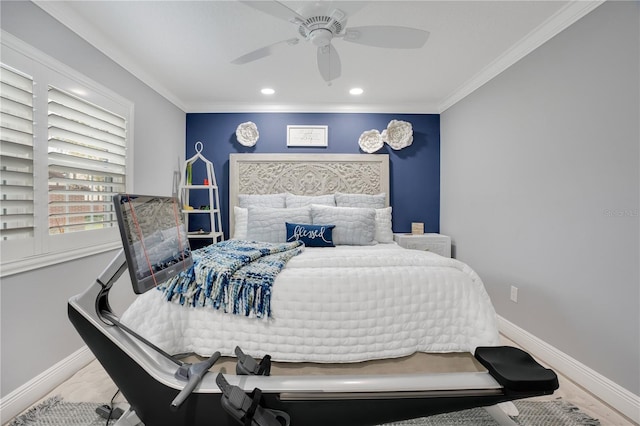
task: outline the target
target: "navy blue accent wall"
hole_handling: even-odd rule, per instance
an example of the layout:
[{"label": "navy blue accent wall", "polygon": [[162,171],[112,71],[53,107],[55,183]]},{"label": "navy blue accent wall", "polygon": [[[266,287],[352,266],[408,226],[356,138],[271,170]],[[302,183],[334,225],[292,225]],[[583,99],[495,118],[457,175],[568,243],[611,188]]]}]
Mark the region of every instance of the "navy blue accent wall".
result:
[{"label": "navy blue accent wall", "polygon": [[[425,222],[425,232],[439,232],[440,188],[440,123],[438,114],[334,113],[188,113],[186,119],[186,159],[195,154],[194,144],[200,140],[203,144],[203,154],[214,163],[219,189],[224,231],[228,238],[228,213],[229,153],[362,153],[358,145],[358,140],[363,131],[373,129],[384,130],[392,119],[407,121],[413,125],[414,140],[411,146],[398,151],[393,150],[387,145],[377,153],[388,153],[390,160],[390,203],[393,208],[393,232],[410,232],[412,222]],[[306,125],[328,125],[328,148],[297,147],[286,148],[286,125]],[[260,135],[257,144],[251,148],[240,145],[236,140],[235,131],[238,124],[251,120],[257,125]],[[202,177],[194,169],[194,182],[202,181]]]}]

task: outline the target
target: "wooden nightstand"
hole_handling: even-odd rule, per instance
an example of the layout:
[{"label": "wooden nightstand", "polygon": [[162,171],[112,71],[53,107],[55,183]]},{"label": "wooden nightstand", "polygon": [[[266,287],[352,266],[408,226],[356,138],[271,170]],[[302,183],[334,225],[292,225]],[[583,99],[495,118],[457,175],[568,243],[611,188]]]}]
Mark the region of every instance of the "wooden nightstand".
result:
[{"label": "wooden nightstand", "polygon": [[394,240],[402,247],[410,249],[429,251],[445,257],[451,257],[451,241],[450,237],[441,234],[433,233],[418,234],[402,233],[394,234]]}]

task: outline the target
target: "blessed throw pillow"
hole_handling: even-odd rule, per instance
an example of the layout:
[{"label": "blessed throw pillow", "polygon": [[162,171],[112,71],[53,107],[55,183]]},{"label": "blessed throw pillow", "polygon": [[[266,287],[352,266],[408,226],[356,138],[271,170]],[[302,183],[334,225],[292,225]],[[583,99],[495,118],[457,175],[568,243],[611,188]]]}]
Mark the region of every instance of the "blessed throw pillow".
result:
[{"label": "blessed throw pillow", "polygon": [[286,222],[287,242],[290,242],[298,240],[302,241],[307,247],[335,247],[333,240],[332,233],[335,225],[320,225],[302,224],[290,223]]}]

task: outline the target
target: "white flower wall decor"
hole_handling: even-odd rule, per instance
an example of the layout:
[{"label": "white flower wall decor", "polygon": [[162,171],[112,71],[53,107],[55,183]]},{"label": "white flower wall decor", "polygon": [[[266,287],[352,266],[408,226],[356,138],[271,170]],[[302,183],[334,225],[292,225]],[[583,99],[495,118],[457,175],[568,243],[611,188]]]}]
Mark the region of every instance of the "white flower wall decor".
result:
[{"label": "white flower wall decor", "polygon": [[375,129],[374,129],[363,132],[361,135],[358,142],[361,149],[366,153],[372,153],[377,151],[381,149],[384,144],[380,132]]},{"label": "white flower wall decor", "polygon": [[395,120],[391,120],[388,124],[387,129],[383,130],[381,137],[383,141],[389,145],[392,149],[397,150],[410,146],[413,141],[413,132],[411,123],[405,121]]},{"label": "white flower wall decor", "polygon": [[413,141],[413,131],[411,123],[399,120],[391,120],[388,124],[386,129],[381,133],[375,129],[369,130],[362,133],[358,142],[361,149],[367,153],[372,153],[380,150],[386,142],[393,150],[399,150],[411,145]]},{"label": "white flower wall decor", "polygon": [[254,146],[257,142],[259,137],[259,133],[256,124],[250,121],[243,123],[239,124],[236,130],[236,137],[239,143],[245,146],[250,147]]}]

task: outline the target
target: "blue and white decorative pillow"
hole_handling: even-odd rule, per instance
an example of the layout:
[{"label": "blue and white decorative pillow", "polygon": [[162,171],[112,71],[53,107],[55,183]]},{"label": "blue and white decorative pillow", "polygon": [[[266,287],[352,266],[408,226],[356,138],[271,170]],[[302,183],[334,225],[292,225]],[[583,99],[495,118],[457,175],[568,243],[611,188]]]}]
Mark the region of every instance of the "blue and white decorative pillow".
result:
[{"label": "blue and white decorative pillow", "polygon": [[287,238],[286,242],[290,242],[298,240],[302,241],[307,247],[335,247],[332,235],[333,229],[336,225],[320,225],[302,224],[290,223],[286,223]]}]

